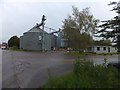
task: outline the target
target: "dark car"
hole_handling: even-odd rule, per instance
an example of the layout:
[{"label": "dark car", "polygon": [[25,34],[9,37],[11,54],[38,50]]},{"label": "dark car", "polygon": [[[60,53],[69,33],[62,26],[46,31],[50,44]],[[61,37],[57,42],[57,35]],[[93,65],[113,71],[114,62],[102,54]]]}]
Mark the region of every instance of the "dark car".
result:
[{"label": "dark car", "polygon": [[114,67],[118,69],[119,71],[120,69],[120,61],[116,62],[109,62],[107,66],[108,67]]}]

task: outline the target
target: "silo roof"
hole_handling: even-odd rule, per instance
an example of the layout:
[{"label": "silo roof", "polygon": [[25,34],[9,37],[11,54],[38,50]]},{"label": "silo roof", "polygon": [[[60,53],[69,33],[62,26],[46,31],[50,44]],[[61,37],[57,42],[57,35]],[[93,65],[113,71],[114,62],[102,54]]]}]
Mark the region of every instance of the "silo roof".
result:
[{"label": "silo roof", "polygon": [[[28,31],[24,33],[33,32],[42,32],[42,29],[40,28],[32,28]],[[47,33],[45,30],[44,33]]]},{"label": "silo roof", "polygon": [[43,30],[40,28],[33,28],[28,31],[29,32],[39,32]]}]

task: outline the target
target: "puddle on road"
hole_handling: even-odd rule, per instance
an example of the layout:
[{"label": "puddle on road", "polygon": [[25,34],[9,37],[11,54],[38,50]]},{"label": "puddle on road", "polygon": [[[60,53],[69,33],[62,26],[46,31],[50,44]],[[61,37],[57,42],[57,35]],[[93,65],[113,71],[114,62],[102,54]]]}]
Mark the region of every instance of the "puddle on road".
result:
[{"label": "puddle on road", "polygon": [[20,73],[21,73],[26,70],[26,69],[30,67],[30,63],[28,62],[15,62],[15,70],[17,74]]}]

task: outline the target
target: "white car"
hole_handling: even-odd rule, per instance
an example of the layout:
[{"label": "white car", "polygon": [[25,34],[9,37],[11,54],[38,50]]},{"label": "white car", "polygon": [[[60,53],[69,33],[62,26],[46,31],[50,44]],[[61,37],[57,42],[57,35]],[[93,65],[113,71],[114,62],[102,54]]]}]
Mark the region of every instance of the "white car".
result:
[{"label": "white car", "polygon": [[6,49],[6,46],[1,46],[1,49]]}]

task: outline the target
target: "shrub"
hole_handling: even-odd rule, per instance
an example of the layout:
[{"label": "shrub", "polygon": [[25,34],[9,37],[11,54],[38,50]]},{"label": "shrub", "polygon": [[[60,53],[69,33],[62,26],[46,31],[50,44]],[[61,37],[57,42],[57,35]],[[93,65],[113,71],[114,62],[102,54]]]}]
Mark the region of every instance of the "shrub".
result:
[{"label": "shrub", "polygon": [[17,46],[13,46],[13,47],[8,48],[11,50],[18,50],[18,47]]},{"label": "shrub", "polygon": [[[101,65],[95,65],[91,62],[86,60],[76,60],[75,64],[74,65],[74,72],[76,76],[80,78],[81,76],[81,79],[85,82],[87,83],[84,83],[85,87],[90,87],[88,86],[92,87],[90,86],[99,87],[118,87],[117,83],[118,84],[120,84],[120,82],[118,82],[119,77],[118,79],[120,73],[118,72],[116,68],[107,68],[106,65],[107,61],[108,60],[104,59],[105,62]],[[85,79],[82,79],[83,78]]]},{"label": "shrub", "polygon": [[103,64],[99,65],[95,65],[91,62],[89,60],[81,59],[77,59],[74,64],[74,68],[72,73],[65,75],[61,77],[53,78],[54,77],[49,78],[48,82],[47,83],[44,87],[45,88],[118,88],[120,85],[120,81],[119,76],[120,78],[120,72],[118,72],[116,68],[107,68],[106,65],[106,61],[108,60],[104,59],[105,62]]}]

